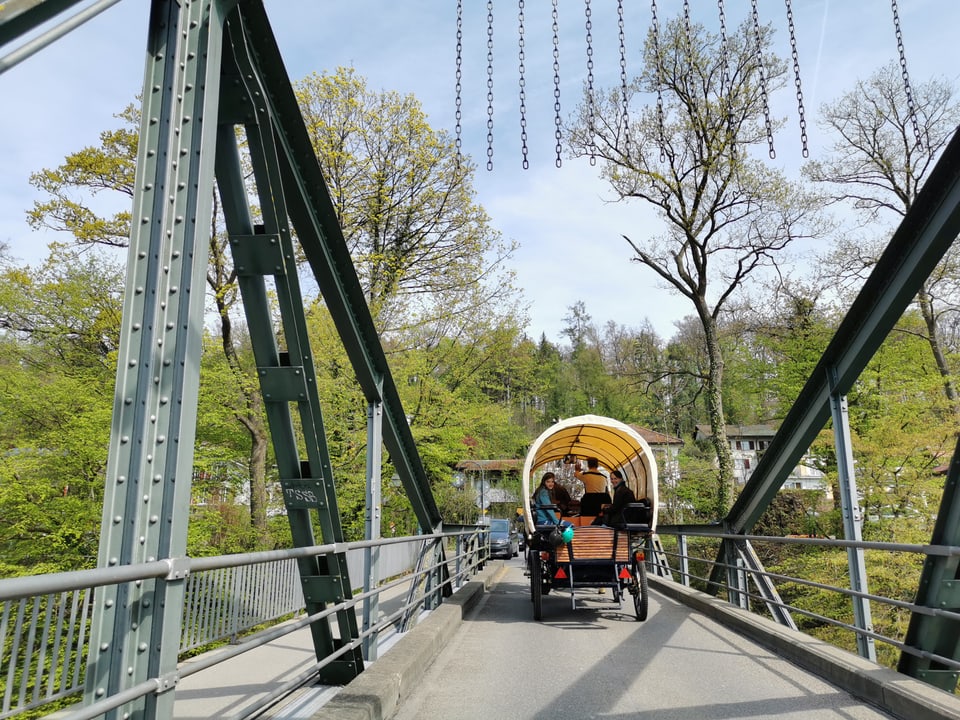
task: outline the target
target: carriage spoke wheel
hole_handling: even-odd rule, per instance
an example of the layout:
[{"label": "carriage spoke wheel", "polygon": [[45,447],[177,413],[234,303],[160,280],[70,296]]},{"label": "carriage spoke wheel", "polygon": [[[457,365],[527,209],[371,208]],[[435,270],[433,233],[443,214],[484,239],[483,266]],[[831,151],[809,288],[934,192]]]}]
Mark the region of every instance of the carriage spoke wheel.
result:
[{"label": "carriage spoke wheel", "polygon": [[648,585],[644,562],[639,562],[634,557],[633,564],[633,573],[636,584],[636,592],[633,593],[634,604],[637,620],[641,622],[646,620],[648,613]]}]

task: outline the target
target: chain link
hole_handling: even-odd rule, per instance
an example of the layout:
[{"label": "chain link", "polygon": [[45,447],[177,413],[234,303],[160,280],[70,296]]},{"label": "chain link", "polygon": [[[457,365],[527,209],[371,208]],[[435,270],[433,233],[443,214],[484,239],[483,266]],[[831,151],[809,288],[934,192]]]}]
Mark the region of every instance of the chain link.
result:
[{"label": "chain link", "polygon": [[688,65],[693,66],[693,54],[692,31],[689,0],[683,0],[684,35],[685,47],[684,48]]},{"label": "chain link", "polygon": [[918,150],[923,148],[922,138],[917,117],[915,104],[913,96],[912,88],[908,72],[898,9],[897,0],[892,0],[891,4],[892,8],[899,58],[907,103],[908,110],[911,120]]},{"label": "chain link", "polygon": [[622,92],[622,120],[624,132],[624,139],[625,153],[629,156],[630,150],[629,119],[628,110],[629,99],[626,66],[626,56],[624,22],[623,0],[618,0],[617,5],[618,18],[620,63],[620,73]]},{"label": "chain link", "polygon": [[457,21],[456,44],[456,69],[455,130],[456,163],[458,170],[462,160],[462,46],[463,30],[462,26],[463,6],[463,0],[457,0]]},{"label": "chain link", "polygon": [[733,92],[730,75],[729,60],[729,41],[727,36],[724,0],[717,0],[721,43],[720,47],[722,72],[721,79],[721,97],[726,97],[726,107],[725,107],[727,127],[727,140],[732,155],[736,155],[736,142],[733,109]]},{"label": "chain link", "polygon": [[558,12],[558,0],[552,0],[552,20],[553,44],[554,98],[555,124],[556,158],[555,164],[558,169],[562,166],[562,141],[561,125],[562,127],[560,95],[559,35]]},{"label": "chain link", "polygon": [[807,138],[804,103],[801,85],[801,80],[797,46],[791,0],[785,0],[793,64],[796,92],[798,104],[799,123],[801,133],[802,155],[805,159],[809,157]]},{"label": "chain link", "polygon": [[587,73],[587,121],[589,157],[589,161],[592,166],[596,164],[596,146],[595,141],[596,111],[594,99],[593,53],[592,38],[592,13],[590,0],[585,0],[585,14]]},{"label": "chain link", "polygon": [[487,5],[487,162],[486,166],[488,171],[492,171],[493,167],[493,49],[493,0],[488,0]]},{"label": "chain link", "polygon": [[775,159],[776,155],[774,147],[773,135],[768,100],[765,72],[762,56],[762,41],[761,30],[757,5],[757,0],[751,0],[753,22],[756,46],[756,58],[758,66],[759,84],[762,100],[770,159]]},{"label": "chain link", "polygon": [[527,129],[525,95],[525,55],[524,51],[525,47],[524,42],[524,0],[518,0],[519,48],[519,91],[520,113],[521,137],[522,166],[525,170],[529,168],[527,140]]},{"label": "chain link", "polygon": [[662,71],[662,61],[659,44],[659,27],[656,0],[651,0],[652,21],[651,30],[656,69],[656,77],[657,83],[656,92],[657,96],[656,111],[658,127],[658,139],[660,150],[659,162],[666,162],[666,146],[664,128],[664,111],[662,93],[663,78]]}]

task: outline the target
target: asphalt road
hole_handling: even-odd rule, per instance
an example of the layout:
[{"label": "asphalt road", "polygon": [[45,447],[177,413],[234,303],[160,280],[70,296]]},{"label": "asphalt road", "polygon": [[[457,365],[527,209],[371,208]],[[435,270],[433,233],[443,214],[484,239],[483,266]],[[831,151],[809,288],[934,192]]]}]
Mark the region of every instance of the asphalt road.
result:
[{"label": "asphalt road", "polygon": [[415,688],[410,689],[392,720],[474,720],[617,718],[636,720],[718,720],[774,718],[792,720],[869,720],[892,717],[786,662],[765,649],[680,604],[651,592],[649,617],[643,624],[636,620],[629,594],[621,611],[609,596],[586,590],[573,610],[568,593],[552,593],[543,599],[543,622],[535,622],[521,557],[507,561],[497,581]]}]

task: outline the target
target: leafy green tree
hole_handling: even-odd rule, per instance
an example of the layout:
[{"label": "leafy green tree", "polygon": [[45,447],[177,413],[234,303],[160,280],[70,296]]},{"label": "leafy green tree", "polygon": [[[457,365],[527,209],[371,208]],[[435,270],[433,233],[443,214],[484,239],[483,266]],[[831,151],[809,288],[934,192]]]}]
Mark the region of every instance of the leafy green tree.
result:
[{"label": "leafy green tree", "polygon": [[106,454],[111,418],[121,302],[122,271],[99,253],[79,253],[54,245],[49,258],[37,268],[6,266],[0,274],[0,429],[5,451],[0,455],[0,545],[4,559],[3,574],[18,574],[28,567],[34,572],[77,569],[96,564]]},{"label": "leafy green tree", "polygon": [[476,203],[473,185],[474,164],[458,157],[452,138],[431,128],[417,98],[388,91],[372,92],[353,69],[339,68],[332,74],[312,74],[294,85],[308,131],[321,164],[343,232],[381,334],[416,325],[437,325],[440,333],[449,337],[458,320],[480,311],[500,315],[515,313],[517,293],[512,286],[512,274],[503,265],[514,250],[491,228],[485,211]]},{"label": "leafy green tree", "polygon": [[[942,392],[942,380],[925,340],[919,333],[892,333],[879,349],[849,396],[851,425],[857,462],[857,481],[865,513],[864,536],[872,539],[921,541],[929,538],[942,493],[942,478],[935,469],[945,464],[953,449],[958,428],[951,402]],[[917,311],[904,317],[900,324],[908,330],[924,323]]]},{"label": "leafy green tree", "polygon": [[679,17],[667,23],[657,35],[650,35],[644,49],[644,70],[629,90],[658,93],[657,107],[647,107],[627,127],[621,90],[599,93],[582,104],[568,138],[575,154],[599,158],[603,175],[619,199],[638,199],[655,207],[666,224],[665,232],[641,241],[625,236],[633,252],[633,259],[650,270],[671,289],[690,300],[703,331],[707,362],[704,397],[719,465],[716,487],[716,513],[723,516],[732,499],[733,465],[725,432],[723,397],[724,363],[719,327],[725,307],[743,285],[769,267],[798,238],[813,232],[817,206],[782,175],[751,156],[751,149],[767,140],[762,74],[770,91],[784,83],[785,64],[770,53],[770,29],[762,29],[757,37],[747,22],[724,40],[698,25],[689,26]]}]

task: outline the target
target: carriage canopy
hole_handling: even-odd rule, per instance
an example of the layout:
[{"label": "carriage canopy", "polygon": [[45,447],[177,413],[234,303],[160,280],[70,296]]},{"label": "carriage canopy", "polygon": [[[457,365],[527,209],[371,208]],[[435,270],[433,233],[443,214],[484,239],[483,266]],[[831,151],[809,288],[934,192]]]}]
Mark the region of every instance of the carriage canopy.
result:
[{"label": "carriage canopy", "polygon": [[615,419],[596,415],[582,415],[562,420],[545,430],[532,444],[527,454],[523,469],[524,513],[527,530],[532,533],[534,528],[529,498],[545,472],[554,471],[562,482],[566,474],[572,475],[571,462],[574,458],[582,463],[589,457],[596,457],[602,470],[609,472],[619,469],[638,499],[648,499],[652,507],[651,531],[655,529],[657,514],[657,465],[650,446],[635,429]]}]

